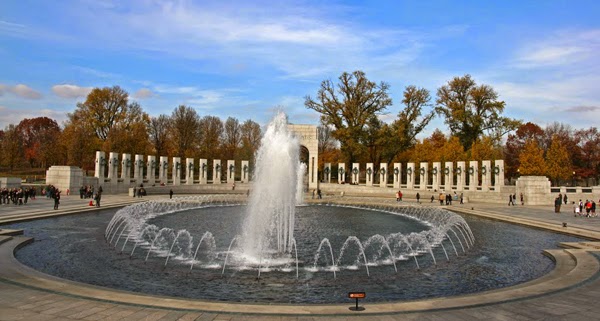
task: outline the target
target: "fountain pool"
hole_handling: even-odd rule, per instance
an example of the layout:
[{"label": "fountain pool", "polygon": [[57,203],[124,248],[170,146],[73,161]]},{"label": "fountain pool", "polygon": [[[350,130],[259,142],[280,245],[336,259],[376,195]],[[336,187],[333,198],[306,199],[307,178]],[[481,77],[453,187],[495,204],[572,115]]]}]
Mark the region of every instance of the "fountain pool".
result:
[{"label": "fountain pool", "polygon": [[[208,265],[207,252],[200,248],[196,264],[191,272],[189,262],[172,257],[165,268],[166,254],[153,253],[145,263],[146,252],[140,246],[130,258],[133,243],[131,239],[122,254],[123,236],[117,246],[107,243],[104,236],[107,222],[115,215],[115,210],[104,210],[94,214],[84,214],[39,220],[10,225],[6,228],[24,228],[26,235],[34,237],[36,241],[18,250],[16,256],[18,260],[40,271],[63,278],[105,287],[156,295],[235,302],[288,303],[347,303],[347,291],[367,291],[369,302],[399,301],[466,294],[515,285],[542,276],[554,268],[554,262],[542,254],[542,250],[556,248],[559,242],[577,242],[577,238],[495,221],[463,217],[472,229],[476,243],[464,252],[458,247],[458,257],[447,240],[444,244],[451,260],[447,261],[440,245],[434,248],[437,266],[428,253],[418,254],[419,269],[413,259],[396,261],[398,273],[390,262],[369,265],[369,277],[364,264],[341,264],[335,276],[327,266],[326,255],[318,259],[322,267],[317,271],[311,271],[314,255],[323,235],[327,235],[332,245],[336,260],[348,235],[357,235],[362,241],[371,236],[373,230],[378,230],[382,235],[392,231],[408,233],[421,230],[427,227],[415,221],[377,210],[321,205],[297,207],[295,235],[298,243],[306,242],[299,254],[301,264],[298,279],[294,268],[273,268],[258,275],[257,267],[243,268],[228,265],[223,275],[220,264]],[[216,206],[183,211],[155,217],[149,223],[180,229],[189,229],[197,243],[208,229],[214,232],[217,251],[226,251],[231,239],[241,228],[239,219],[245,215],[244,206],[229,206],[218,200]]]}]

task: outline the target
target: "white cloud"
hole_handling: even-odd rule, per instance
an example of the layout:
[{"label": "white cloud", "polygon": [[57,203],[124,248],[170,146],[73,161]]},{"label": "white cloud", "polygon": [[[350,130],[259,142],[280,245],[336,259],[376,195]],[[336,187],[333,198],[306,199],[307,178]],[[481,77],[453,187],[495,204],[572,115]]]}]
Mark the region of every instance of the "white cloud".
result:
[{"label": "white cloud", "polygon": [[76,85],[66,84],[60,85],[54,85],[51,90],[58,96],[64,98],[74,98],[85,97],[92,91],[93,87],[81,87]]},{"label": "white cloud", "polygon": [[42,94],[26,85],[22,84],[18,84],[14,86],[5,85],[0,83],[0,96],[2,96],[5,92],[9,92],[23,98],[30,99],[38,99],[42,98]]},{"label": "white cloud", "polygon": [[[179,1],[139,2],[134,6],[118,3],[108,6],[91,2],[83,8],[72,9],[78,14],[69,17],[81,28],[71,32],[84,34],[79,41],[95,47],[98,42],[102,42],[106,49],[132,50],[153,56],[162,54],[205,62],[200,66],[195,66],[205,72],[231,72],[231,66],[245,66],[244,72],[253,72],[252,68],[264,71],[266,66],[280,73],[279,77],[312,80],[344,70],[362,68],[382,63],[396,68],[405,66],[419,57],[422,53],[423,43],[444,37],[453,37],[464,31],[464,27],[441,27],[430,32],[367,26],[351,18],[361,9],[329,4],[319,6],[289,3],[279,4],[268,2],[262,5],[238,3],[234,6],[220,3]],[[108,36],[105,31],[106,24],[121,32]]]},{"label": "white cloud", "polygon": [[156,94],[149,89],[147,88],[143,88],[134,93],[133,97],[137,99],[144,99],[154,97]]},{"label": "white cloud", "polygon": [[572,31],[563,31],[557,32],[546,38],[535,40],[525,45],[519,50],[515,59],[514,65],[523,68],[531,68],[561,66],[568,66],[582,62],[593,60],[598,61],[598,55],[597,54],[600,50],[600,29],[596,30]]}]

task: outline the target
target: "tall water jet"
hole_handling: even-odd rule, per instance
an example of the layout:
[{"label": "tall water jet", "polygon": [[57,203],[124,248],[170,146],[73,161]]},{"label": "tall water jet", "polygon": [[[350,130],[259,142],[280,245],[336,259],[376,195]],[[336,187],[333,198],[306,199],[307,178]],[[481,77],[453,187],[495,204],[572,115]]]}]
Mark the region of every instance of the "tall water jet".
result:
[{"label": "tall water jet", "polygon": [[297,178],[296,199],[296,205],[300,205],[304,203],[304,177],[307,171],[307,167],[305,163],[300,163],[298,167],[297,174]]},{"label": "tall water jet", "polygon": [[287,117],[281,110],[275,116],[268,126],[261,141],[261,145],[257,153],[253,189],[248,202],[248,209],[243,231],[241,244],[244,257],[250,261],[257,261],[266,254],[278,254],[291,253],[294,227],[294,222],[299,164],[299,141],[288,131],[287,122]]}]

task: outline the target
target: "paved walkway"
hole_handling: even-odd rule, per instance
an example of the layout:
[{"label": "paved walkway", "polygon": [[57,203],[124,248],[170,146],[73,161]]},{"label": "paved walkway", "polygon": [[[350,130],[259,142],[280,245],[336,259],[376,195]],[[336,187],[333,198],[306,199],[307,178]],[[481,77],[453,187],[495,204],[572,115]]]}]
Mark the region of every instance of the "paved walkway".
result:
[{"label": "paved walkway", "polygon": [[[518,299],[503,298],[494,303],[487,303],[468,307],[450,308],[444,306],[444,299],[424,310],[415,312],[408,309],[404,312],[365,315],[358,312],[336,316],[328,315],[292,315],[284,312],[274,315],[261,315],[242,313],[208,312],[197,309],[158,308],[142,304],[126,304],[106,300],[90,299],[83,296],[69,294],[59,290],[49,291],[27,283],[24,277],[6,277],[7,268],[0,269],[0,320],[282,320],[475,320],[596,320],[600,318],[600,305],[596,304],[600,296],[600,276],[598,258],[581,250],[557,250],[556,257],[564,256],[558,262],[556,273],[565,272],[561,280],[573,279],[587,272],[592,277],[557,291],[544,291]],[[478,203],[454,205],[449,209],[502,219],[518,221],[522,224],[537,222],[542,226],[554,226],[566,234],[572,230],[584,231],[590,237],[600,236],[600,218],[587,218],[573,217],[570,209],[562,214],[554,214],[552,206],[513,206]],[[18,219],[31,219],[35,216],[42,216],[58,214],[71,214],[95,209],[88,205],[89,200],[82,200],[77,196],[64,196],[58,211],[52,210],[53,202],[42,197],[21,206],[0,205],[0,223]],[[122,195],[104,195],[101,207],[118,207],[141,200]],[[395,203],[394,199],[378,199],[378,204]],[[168,196],[154,195],[142,200],[168,198]],[[0,249],[5,248],[11,241],[0,240]],[[407,306],[421,306],[421,302],[407,302]],[[517,288],[515,293],[527,290]],[[553,282],[546,282],[546,286],[552,286]],[[567,223],[567,228],[562,227],[563,222]],[[352,199],[361,202],[361,197]],[[573,263],[564,263],[570,259]]]}]

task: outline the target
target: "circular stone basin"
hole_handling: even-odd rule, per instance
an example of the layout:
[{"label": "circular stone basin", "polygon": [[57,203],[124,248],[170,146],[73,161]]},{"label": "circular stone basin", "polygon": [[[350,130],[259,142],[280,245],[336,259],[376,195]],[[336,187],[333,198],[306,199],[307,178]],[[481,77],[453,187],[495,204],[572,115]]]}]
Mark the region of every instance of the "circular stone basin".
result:
[{"label": "circular stone basin", "polygon": [[[153,218],[148,223],[175,229],[186,229],[196,241],[207,231],[211,231],[215,241],[217,260],[211,261],[212,256],[200,250],[191,271],[189,262],[171,256],[165,268],[166,253],[153,253],[145,260],[150,246],[139,246],[130,258],[134,242],[130,242],[122,249],[124,238],[115,246],[104,239],[104,233],[114,211],[106,210],[91,214],[53,218],[11,225],[12,228],[24,228],[27,236],[35,237],[36,242],[19,250],[15,257],[25,264],[52,275],[81,282],[124,290],[159,295],[236,302],[291,303],[348,303],[347,294],[351,291],[365,291],[369,302],[399,301],[466,294],[519,284],[541,276],[555,267],[552,261],[541,253],[543,249],[557,248],[558,242],[576,242],[577,238],[498,222],[464,216],[475,237],[474,245],[464,251],[456,243],[456,253],[448,241],[432,249],[433,255],[426,253],[396,261],[396,269],[391,260],[382,259],[366,266],[357,259],[358,253],[343,255],[350,259],[338,266],[334,277],[330,253],[337,259],[348,236],[355,236],[362,241],[375,234],[386,235],[399,232],[405,233],[420,232],[429,228],[426,224],[388,213],[356,208],[325,206],[297,206],[294,236],[298,245],[298,271],[294,265],[272,268],[258,269],[232,265],[223,267],[222,256],[226,254],[233,237],[238,234],[243,220],[244,206],[217,206],[183,211]],[[322,238],[329,238],[332,250],[322,251],[317,268],[312,268]]]}]

